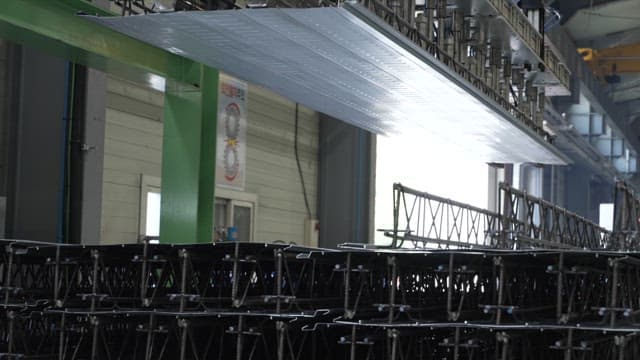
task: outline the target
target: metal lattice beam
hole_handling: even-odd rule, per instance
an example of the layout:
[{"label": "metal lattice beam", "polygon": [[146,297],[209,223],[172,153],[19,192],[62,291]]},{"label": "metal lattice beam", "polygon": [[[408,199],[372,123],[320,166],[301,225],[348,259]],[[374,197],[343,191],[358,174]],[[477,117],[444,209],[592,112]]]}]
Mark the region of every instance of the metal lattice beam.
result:
[{"label": "metal lattice beam", "polygon": [[316,358],[409,360],[414,358],[461,359],[508,359],[570,359],[575,358],[632,359],[640,355],[637,336],[640,293],[636,285],[640,278],[640,254],[627,252],[551,251],[382,251],[355,249],[332,250],[249,243],[225,243],[176,246],[141,244],[90,247],[39,243],[0,241],[0,354],[6,358],[182,359],[300,359],[303,354],[314,354]]}]

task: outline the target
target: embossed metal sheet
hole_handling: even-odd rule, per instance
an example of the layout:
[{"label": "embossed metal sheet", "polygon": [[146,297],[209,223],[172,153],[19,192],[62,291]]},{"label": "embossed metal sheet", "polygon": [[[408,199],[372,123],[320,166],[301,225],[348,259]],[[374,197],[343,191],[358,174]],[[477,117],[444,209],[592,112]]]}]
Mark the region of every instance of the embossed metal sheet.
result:
[{"label": "embossed metal sheet", "polygon": [[359,5],[349,4],[339,8],[277,9],[255,9],[201,12],[185,12],[104,18],[90,17],[91,20],[142,41],[221,70],[234,76],[270,89],[293,101],[375,133],[396,136],[410,133],[427,141],[434,139],[457,145],[456,149],[469,152],[478,159],[493,162],[531,162],[561,164],[566,162],[563,155],[492,101],[486,98],[429,54],[401,39],[402,35],[381,22],[375,21],[375,16]]}]

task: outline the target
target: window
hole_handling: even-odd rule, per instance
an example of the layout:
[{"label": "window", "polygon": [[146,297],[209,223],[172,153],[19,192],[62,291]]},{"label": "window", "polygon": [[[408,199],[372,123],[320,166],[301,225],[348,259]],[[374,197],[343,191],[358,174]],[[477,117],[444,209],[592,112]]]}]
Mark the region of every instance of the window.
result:
[{"label": "window", "polygon": [[[485,208],[489,200],[487,166],[485,162],[469,156],[466,152],[462,152],[454,145],[446,143],[440,143],[436,138],[426,141],[422,138],[409,135],[401,136],[377,136],[375,170],[376,193],[375,198],[375,229],[393,229],[393,213],[392,184],[401,180],[403,185],[433,194],[473,205],[478,207]],[[389,244],[389,239],[381,232],[377,232],[375,236],[375,242],[381,244]]]},{"label": "window", "polygon": [[[216,197],[214,203],[214,214],[212,234],[212,240],[217,241],[227,240],[231,238],[247,242],[253,241],[255,236],[255,223],[258,195],[221,188],[216,188]],[[160,178],[146,175],[141,175],[140,209],[140,221],[139,231],[141,238],[150,236],[152,242],[159,237],[161,197],[161,183]]]},{"label": "window", "polygon": [[160,217],[160,207],[161,201],[160,188],[161,190],[160,178],[141,174],[140,210],[139,233],[141,237],[150,237],[152,242],[157,240],[158,235],[159,237]]},{"label": "window", "polygon": [[[220,241],[234,237],[241,241],[253,241],[255,234],[255,222],[257,202],[257,195],[253,194],[230,190],[229,189],[217,188],[216,193],[214,220],[215,240]],[[230,227],[235,229],[235,234],[229,234]]]},{"label": "window", "polygon": [[601,203],[599,206],[599,223],[600,227],[604,228],[612,232],[613,227],[614,213],[614,203]]},{"label": "window", "polygon": [[144,235],[148,236],[159,236],[160,218],[160,214],[161,196],[159,192],[147,192],[146,217],[146,222]]}]

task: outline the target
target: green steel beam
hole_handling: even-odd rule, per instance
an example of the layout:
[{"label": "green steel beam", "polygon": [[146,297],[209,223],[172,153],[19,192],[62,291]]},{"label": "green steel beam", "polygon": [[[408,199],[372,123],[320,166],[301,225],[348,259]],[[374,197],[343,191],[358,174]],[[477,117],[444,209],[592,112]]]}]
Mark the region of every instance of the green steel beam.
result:
[{"label": "green steel beam", "polygon": [[28,45],[81,64],[130,79],[145,81],[147,72],[174,79],[187,84],[198,85],[199,80],[199,64],[191,60],[155,47],[94,23],[76,14],[80,13],[105,16],[112,14],[82,0],[3,0],[0,9],[0,37],[15,42]]},{"label": "green steel beam", "polygon": [[165,92],[165,105],[163,143],[160,236],[160,243],[202,243],[211,242],[213,238],[213,223],[215,176],[215,167],[218,79],[218,71],[201,65],[201,88],[186,87],[168,80]]},{"label": "green steel beam", "polygon": [[162,243],[183,243],[208,242],[212,240],[215,179],[215,164],[218,76],[218,71],[124,35],[77,16],[78,12],[91,15],[108,16],[112,14],[83,0],[4,0],[0,10],[0,38],[27,45],[66,59],[112,74],[139,82],[148,82],[152,73],[167,78],[165,100],[162,179],[161,233],[160,238]]}]

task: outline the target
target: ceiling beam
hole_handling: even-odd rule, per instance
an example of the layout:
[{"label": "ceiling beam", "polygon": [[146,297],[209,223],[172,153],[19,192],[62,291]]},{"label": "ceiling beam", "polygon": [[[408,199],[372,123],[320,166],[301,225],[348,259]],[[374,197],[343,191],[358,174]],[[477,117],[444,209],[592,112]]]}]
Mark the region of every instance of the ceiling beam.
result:
[{"label": "ceiling beam", "polygon": [[562,24],[566,23],[577,12],[582,9],[595,7],[605,5],[616,2],[622,0],[573,0],[569,1],[558,1],[553,3],[552,6],[558,10],[562,16]]},{"label": "ceiling beam", "polygon": [[640,113],[640,98],[638,99],[632,100],[625,103],[624,104],[626,114],[630,116]]},{"label": "ceiling beam", "polygon": [[636,78],[631,78],[625,77],[620,84],[616,84],[614,88],[610,90],[612,95],[618,94],[625,91],[631,90],[637,87],[640,87],[640,77]]},{"label": "ceiling beam", "polygon": [[586,47],[596,49],[596,50],[632,44],[640,42],[640,26],[631,29],[610,33],[594,38],[576,41],[577,47],[581,48]]},{"label": "ceiling beam", "polygon": [[628,102],[640,98],[640,87],[635,87],[637,88],[630,88],[625,91],[617,92],[613,93],[611,97],[613,101],[617,104],[627,103]]}]

